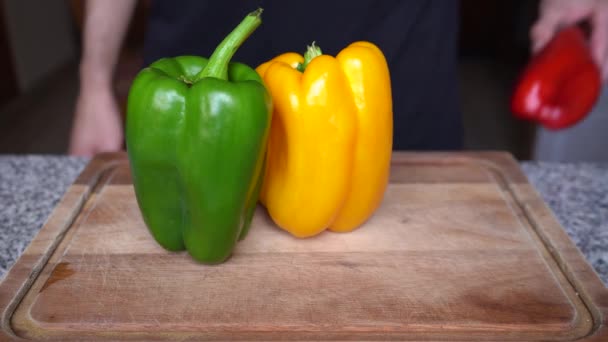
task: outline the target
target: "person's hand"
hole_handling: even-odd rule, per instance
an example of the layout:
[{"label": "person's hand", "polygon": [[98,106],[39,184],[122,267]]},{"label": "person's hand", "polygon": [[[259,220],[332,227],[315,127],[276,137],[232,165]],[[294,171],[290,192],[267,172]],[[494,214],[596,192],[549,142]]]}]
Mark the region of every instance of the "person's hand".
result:
[{"label": "person's hand", "polygon": [[117,61],[123,39],[126,34],[130,18],[136,5],[136,0],[109,1],[105,0],[87,0],[85,7],[85,18],[84,23],[82,57],[80,64],[80,92],[77,100],[70,142],[69,153],[74,155],[89,156],[102,152],[118,151],[122,148],[123,136],[122,121],[118,104],[112,89],[112,78]]},{"label": "person's hand", "polygon": [[122,148],[123,134],[120,112],[114,95],[110,86],[102,86],[98,87],[90,86],[83,86],[77,100],[69,150],[69,154],[83,156],[92,156],[97,153],[117,151]]},{"label": "person's hand", "polygon": [[604,81],[608,78],[608,0],[542,0],[540,4],[539,17],[530,32],[533,52],[535,53],[542,49],[553,37],[556,32],[562,27],[571,25],[581,21],[588,21],[591,29],[590,45],[593,56],[601,70]]}]

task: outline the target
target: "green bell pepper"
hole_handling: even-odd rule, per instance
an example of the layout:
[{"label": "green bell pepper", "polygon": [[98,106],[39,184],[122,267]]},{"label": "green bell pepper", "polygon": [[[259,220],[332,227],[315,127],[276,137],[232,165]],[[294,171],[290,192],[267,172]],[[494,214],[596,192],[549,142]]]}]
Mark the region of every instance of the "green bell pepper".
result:
[{"label": "green bell pepper", "polygon": [[128,96],[126,134],[127,151],[138,205],[147,226],[158,243],[168,250],[177,251],[186,249],[195,260],[205,263],[221,263],[231,255],[238,240],[245,238],[256,206],[263,174],[265,152],[272,111],[271,98],[259,76],[253,68],[230,60],[238,48],[261,23],[261,9],[249,14],[220,44],[209,59],[196,56],[183,56],[161,59],[140,71],[133,82]]}]

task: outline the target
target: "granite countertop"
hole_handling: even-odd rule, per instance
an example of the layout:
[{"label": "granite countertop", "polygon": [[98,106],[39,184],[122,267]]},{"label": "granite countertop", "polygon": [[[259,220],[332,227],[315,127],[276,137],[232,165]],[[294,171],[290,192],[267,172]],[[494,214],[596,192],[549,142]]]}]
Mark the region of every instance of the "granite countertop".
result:
[{"label": "granite countertop", "polygon": [[[42,226],[66,190],[86,165],[89,159],[64,156],[15,156],[5,155],[0,157],[0,280],[14,263]],[[524,172],[555,214],[571,238],[603,280],[604,284],[608,284],[608,164],[575,163],[571,164],[561,163],[523,162],[521,165]]]}]

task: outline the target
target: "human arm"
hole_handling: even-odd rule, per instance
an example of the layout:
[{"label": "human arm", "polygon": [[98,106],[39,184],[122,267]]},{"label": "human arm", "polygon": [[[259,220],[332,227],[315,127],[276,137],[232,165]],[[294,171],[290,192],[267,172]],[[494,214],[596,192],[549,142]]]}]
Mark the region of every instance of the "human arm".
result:
[{"label": "human arm", "polygon": [[121,148],[123,137],[123,132],[119,108],[112,87],[112,78],[122,43],[126,34],[129,22],[136,4],[136,0],[109,1],[105,0],[87,0],[85,7],[85,17],[82,55],[79,68],[80,72],[80,86],[74,116],[69,149],[70,154],[86,156],[91,156],[96,153],[108,151],[116,151]]}]

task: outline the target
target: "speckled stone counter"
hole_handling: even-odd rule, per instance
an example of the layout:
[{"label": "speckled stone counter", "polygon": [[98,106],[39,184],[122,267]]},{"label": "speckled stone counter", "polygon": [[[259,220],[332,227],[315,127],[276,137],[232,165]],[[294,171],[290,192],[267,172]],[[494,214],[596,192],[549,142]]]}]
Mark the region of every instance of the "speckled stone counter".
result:
[{"label": "speckled stone counter", "polygon": [[[0,280],[14,263],[45,222],[65,191],[86,165],[89,159],[61,156],[6,156],[0,156]],[[572,164],[523,162],[522,169],[550,207],[575,243],[601,277],[605,284],[608,284],[608,164],[590,164],[580,163]]]}]

